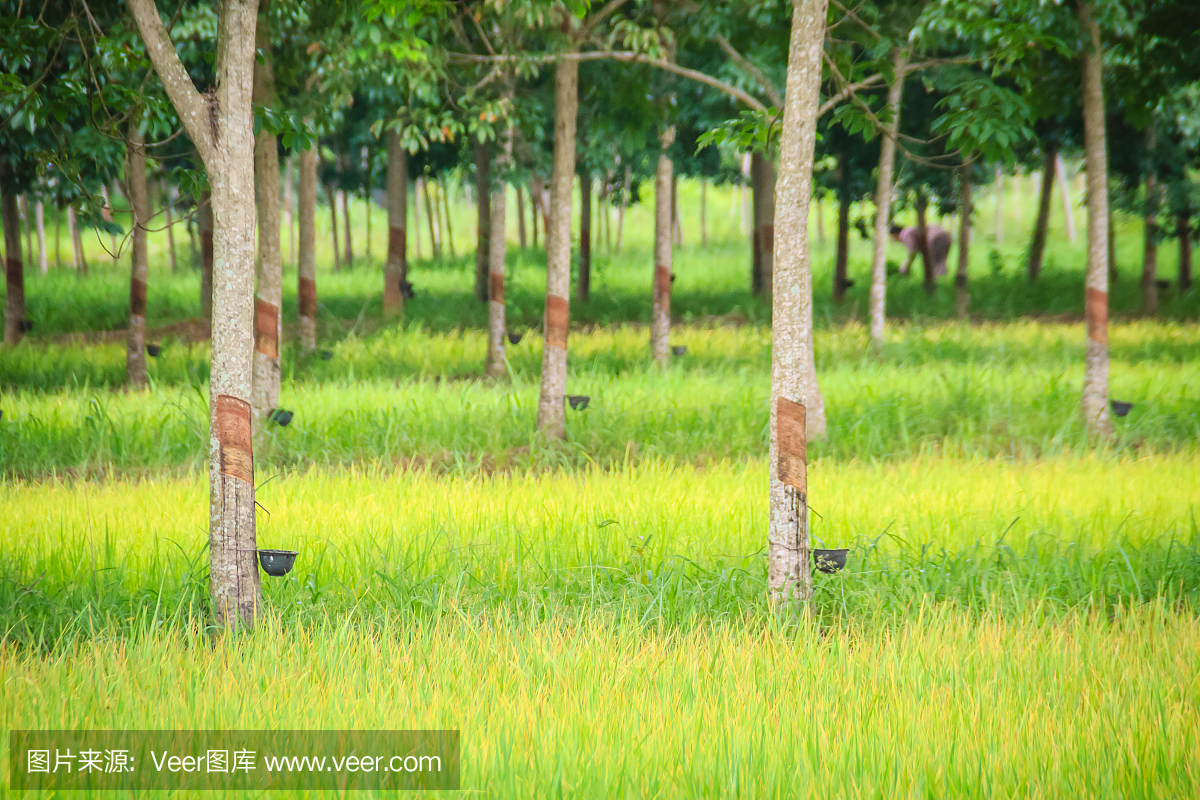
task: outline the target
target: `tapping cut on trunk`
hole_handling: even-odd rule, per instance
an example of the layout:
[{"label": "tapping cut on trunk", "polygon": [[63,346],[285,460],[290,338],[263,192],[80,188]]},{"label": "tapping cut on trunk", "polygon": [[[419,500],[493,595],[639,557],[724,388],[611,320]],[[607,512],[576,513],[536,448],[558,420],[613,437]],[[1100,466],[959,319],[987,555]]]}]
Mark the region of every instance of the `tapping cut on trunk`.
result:
[{"label": "tapping cut on trunk", "polygon": [[1108,345],[1108,296],[1107,292],[1088,286],[1085,291],[1085,316],[1087,324],[1087,333],[1088,339],[1102,345]]},{"label": "tapping cut on trunk", "polygon": [[226,395],[218,395],[216,403],[216,428],[219,446],[220,470],[221,474],[241,480],[253,485],[253,464],[251,430],[251,407],[248,402]]},{"label": "tapping cut on trunk", "polygon": [[778,449],[777,466],[779,481],[807,494],[807,457],[806,452],[807,438],[806,407],[801,403],[782,397],[777,400],[776,417]]},{"label": "tapping cut on trunk", "polygon": [[489,275],[489,301],[503,304],[505,302],[504,291],[505,275],[493,273]]},{"label": "tapping cut on trunk", "polygon": [[255,301],[256,339],[256,351],[272,359],[279,358],[278,338],[279,309],[257,297]]},{"label": "tapping cut on trunk", "polygon": [[546,344],[565,350],[567,346],[567,341],[569,325],[569,304],[566,299],[555,295],[547,295],[546,302]]},{"label": "tapping cut on trunk", "polygon": [[130,314],[144,318],[146,314],[146,308],[148,287],[146,282],[136,279],[132,279],[130,286]]}]

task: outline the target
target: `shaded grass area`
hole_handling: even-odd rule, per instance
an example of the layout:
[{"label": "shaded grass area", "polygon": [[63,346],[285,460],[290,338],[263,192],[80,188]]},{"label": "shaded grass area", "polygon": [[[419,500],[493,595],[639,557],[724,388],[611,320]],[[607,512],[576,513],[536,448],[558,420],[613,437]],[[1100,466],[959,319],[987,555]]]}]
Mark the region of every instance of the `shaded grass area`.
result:
[{"label": "shaded grass area", "polygon": [[[614,466],[660,457],[679,462],[758,457],[765,454],[769,377],[769,331],[758,327],[680,328],[675,339],[689,350],[662,374],[649,361],[646,330],[627,326],[574,336],[568,392],[592,397],[587,411],[568,411],[568,442],[550,445],[533,433],[542,343],[532,335],[508,351],[512,380],[495,385],[481,379],[485,341],[482,332],[432,334],[410,328],[346,339],[333,349],[331,360],[288,358],[280,404],[297,413],[289,428],[270,425],[256,455],[261,471],[365,463],[432,466],[440,470]],[[816,337],[819,376],[827,404],[830,437],[810,449],[814,458],[901,458],[924,452],[1031,457],[1091,448],[1078,416],[1083,357],[1083,326],[1017,323],[1002,326],[912,325],[896,331],[881,357],[870,356],[865,329],[855,325],[822,332]],[[199,467],[207,453],[207,347],[196,343],[169,345],[151,364],[152,389],[141,394],[118,391],[125,353],[119,345],[14,349],[0,353],[0,366],[9,377],[0,426],[0,470],[11,476],[121,472]],[[1112,397],[1136,403],[1129,417],[1116,419],[1117,438],[1106,446],[1118,451],[1190,449],[1200,433],[1200,328],[1140,321],[1112,329]]]}]

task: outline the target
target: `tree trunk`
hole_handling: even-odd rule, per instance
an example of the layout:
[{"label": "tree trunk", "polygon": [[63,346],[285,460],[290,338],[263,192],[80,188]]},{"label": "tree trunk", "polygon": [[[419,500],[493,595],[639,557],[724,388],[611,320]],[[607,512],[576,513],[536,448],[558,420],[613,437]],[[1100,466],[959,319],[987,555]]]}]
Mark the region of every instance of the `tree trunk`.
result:
[{"label": "tree trunk", "polygon": [[934,273],[934,265],[930,256],[927,217],[927,197],[923,191],[918,190],[916,194],[916,210],[918,223],[917,228],[917,242],[923,265],[923,286],[927,295],[932,296],[936,288],[936,277]]},{"label": "tree trunk", "polygon": [[673,165],[668,153],[675,138],[675,126],[665,126],[660,136],[661,147],[656,170],[655,207],[654,270],[653,276],[652,353],[655,361],[660,369],[668,365],[671,355],[670,343],[671,277],[673,262],[673,188],[674,182]]},{"label": "tree trunk", "polygon": [[444,176],[439,183],[438,192],[441,196],[443,209],[445,217],[445,238],[444,243],[447,247],[451,259],[455,261],[457,257],[454,245],[449,197],[450,191],[448,177]]},{"label": "tree trunk", "polygon": [[37,234],[39,261],[39,270],[44,276],[48,271],[48,258],[47,254],[44,217],[44,202],[40,199],[36,202],[35,209],[35,215]]},{"label": "tree trunk", "polygon": [[213,282],[213,318],[209,440],[210,508],[209,565],[213,612],[218,628],[252,626],[261,600],[256,548],[253,460],[250,407],[254,321],[254,236],[255,232],[254,147],[252,92],[258,3],[253,0],[228,0],[219,7],[213,94],[198,94],[175,50],[153,0],[128,1],[155,68],[205,166],[211,188],[213,220],[213,260],[220,268],[219,279]]},{"label": "tree trunk", "polygon": [[802,0],[794,4],[783,127],[779,157],[781,169],[775,204],[779,211],[779,257],[772,274],[772,376],[769,431],[770,511],[768,542],[768,576],[771,598],[779,609],[810,599],[813,590],[809,558],[807,475],[808,362],[811,358],[812,292],[808,234],[808,224],[826,5],[826,0]]},{"label": "tree trunk", "polygon": [[[279,405],[281,370],[280,360],[282,289],[282,261],[279,187],[280,175],[276,137],[264,128],[256,135],[254,160],[258,225],[257,292],[255,300],[255,350],[253,356],[253,386],[251,402],[256,424],[260,426],[264,415]],[[261,13],[256,33],[258,50],[262,55],[262,61],[255,60],[253,94],[255,103],[270,108],[276,103],[270,30],[266,13]]]},{"label": "tree trunk", "polygon": [[518,227],[518,237],[519,245],[522,250],[526,248],[527,244],[526,213],[523,185],[517,184],[515,188],[516,192],[517,223]]},{"label": "tree trunk", "polygon": [[571,252],[571,213],[576,141],[576,117],[578,105],[578,60],[565,59],[557,62],[555,82],[554,150],[549,223],[546,229],[547,278],[543,357],[537,423],[537,427],[548,439],[564,439],[566,434],[564,401],[567,366],[567,342],[569,327],[569,303]]},{"label": "tree trunk", "polygon": [[148,382],[145,349],[145,335],[148,268],[147,229],[150,218],[150,208],[146,175],[146,159],[143,136],[138,128],[138,121],[136,117],[129,124],[126,151],[126,193],[130,203],[132,232],[131,240],[130,316],[126,346],[127,382],[135,389],[144,389]]},{"label": "tree trunk", "polygon": [[968,273],[970,257],[971,217],[973,212],[970,167],[964,166],[959,169],[960,179],[960,224],[957,271],[955,276],[956,312],[960,319],[968,317],[970,300],[968,288]]},{"label": "tree trunk", "polygon": [[[506,227],[506,185],[499,180],[491,192],[490,207],[488,258],[488,352],[485,372],[491,378],[502,378],[507,372],[505,352],[506,314],[504,291],[505,287]],[[513,143],[513,128],[510,124],[504,135],[497,163],[497,171],[502,175],[507,174],[512,157]]]},{"label": "tree trunk", "polygon": [[623,190],[620,204],[618,212],[618,221],[615,252],[618,256],[621,252],[623,240],[624,223],[631,192],[631,166],[626,164],[624,172]]},{"label": "tree trunk", "polygon": [[[1160,205],[1158,180],[1156,172],[1152,171],[1145,178],[1143,271],[1141,282],[1142,304],[1142,314],[1153,315],[1157,313],[1159,303],[1157,281],[1158,226],[1157,221]],[[1153,149],[1153,128],[1148,135]]]},{"label": "tree trunk", "polygon": [[441,260],[441,243],[438,216],[434,210],[434,205],[431,197],[430,182],[427,178],[419,181],[423,196],[431,245],[431,254],[433,259]]},{"label": "tree trunk", "polygon": [[581,204],[580,209],[580,239],[578,287],[578,300],[582,303],[590,303],[591,235],[592,198],[592,182],[587,170],[583,168],[579,175]]},{"label": "tree trunk", "polygon": [[995,200],[994,233],[995,242],[996,246],[1002,245],[1003,241],[1003,171],[1001,166],[997,165],[995,169]]},{"label": "tree trunk", "polygon": [[327,183],[325,187],[328,205],[330,212],[333,259],[333,263],[334,271],[340,271],[342,267],[338,230],[338,215],[337,192],[334,188],[332,183]]},{"label": "tree trunk", "polygon": [[5,250],[6,284],[7,293],[5,319],[5,345],[12,346],[19,344],[24,334],[23,323],[25,318],[24,271],[20,233],[20,222],[18,204],[11,169],[5,164],[0,164],[0,216],[2,220]]},{"label": "tree trunk", "polygon": [[846,289],[848,288],[848,256],[850,225],[850,215],[851,205],[848,191],[838,191],[838,218],[833,295],[834,302],[840,304],[844,302]]},{"label": "tree trunk", "polygon": [[[474,143],[477,219],[477,238],[474,293],[477,300],[486,304],[489,300],[489,256],[491,212],[489,199],[491,195],[491,149],[487,144],[476,139]],[[450,213],[447,206],[447,218]]]},{"label": "tree trunk", "polygon": [[88,269],[83,246],[82,233],[77,219],[77,215],[74,206],[70,206],[68,210],[68,220],[69,234],[72,241],[73,255],[73,264],[78,276],[82,278],[87,277]]},{"label": "tree trunk", "polygon": [[1048,226],[1054,179],[1055,166],[1058,154],[1056,145],[1047,143],[1044,147],[1044,159],[1038,209],[1028,262],[1029,277],[1030,281],[1037,281],[1041,271],[1048,232]]},{"label": "tree trunk", "polygon": [[1054,167],[1056,176],[1060,186],[1065,224],[1069,241],[1074,242],[1076,238],[1076,229],[1073,214],[1073,206],[1071,197],[1070,186],[1066,173],[1064,160],[1060,150],[1056,155],[1056,159]]},{"label": "tree trunk", "polygon": [[1190,208],[1186,207],[1177,215],[1177,230],[1179,249],[1178,292],[1182,293],[1190,289],[1192,285],[1192,274],[1193,260],[1192,253],[1191,212]]},{"label": "tree trunk", "polygon": [[1088,3],[1080,0],[1078,10],[1081,30],[1089,40],[1083,50],[1083,67],[1082,86],[1087,189],[1088,226],[1085,307],[1087,327],[1086,369],[1082,399],[1082,412],[1089,431],[1106,436],[1112,433],[1109,411],[1108,294],[1108,200],[1105,113],[1103,89],[1103,54],[1098,24],[1091,17]]},{"label": "tree trunk", "polygon": [[314,141],[308,149],[299,153],[298,199],[298,247],[297,251],[299,338],[302,350],[311,351],[316,348],[317,289],[316,280],[316,230],[318,146]]},{"label": "tree trunk", "polygon": [[396,317],[404,311],[404,284],[407,279],[407,249],[406,242],[407,220],[407,154],[401,143],[399,131],[389,130],[387,134],[387,198],[388,220],[388,248],[385,269],[385,283],[383,295],[383,308],[385,317]]},{"label": "tree trunk", "polygon": [[172,274],[178,273],[178,263],[173,229],[174,225],[173,202],[170,186],[164,178],[160,183],[160,192],[166,224],[165,227],[168,240],[168,247],[169,261]]},{"label": "tree trunk", "polygon": [[202,318],[207,322],[212,323],[213,296],[214,224],[211,191],[202,191],[197,212],[197,226],[200,242],[201,259],[200,276],[200,286]]},{"label": "tree trunk", "polygon": [[701,247],[706,249],[708,244],[707,221],[707,199],[706,195],[707,181],[702,178],[700,188],[700,227]]},{"label": "tree trunk", "polygon": [[751,160],[751,170],[753,190],[753,214],[754,220],[753,243],[753,257],[755,268],[756,293],[770,298],[773,284],[775,200],[775,170],[773,162],[763,154],[753,153]]},{"label": "tree trunk", "polygon": [[871,334],[873,345],[878,348],[883,345],[886,320],[886,260],[890,223],[890,210],[893,193],[893,176],[904,72],[907,59],[906,53],[899,49],[893,49],[892,54],[894,77],[888,91],[886,109],[889,120],[881,140],[881,150],[875,201],[876,212],[874,226],[872,264],[872,280],[870,294]]}]

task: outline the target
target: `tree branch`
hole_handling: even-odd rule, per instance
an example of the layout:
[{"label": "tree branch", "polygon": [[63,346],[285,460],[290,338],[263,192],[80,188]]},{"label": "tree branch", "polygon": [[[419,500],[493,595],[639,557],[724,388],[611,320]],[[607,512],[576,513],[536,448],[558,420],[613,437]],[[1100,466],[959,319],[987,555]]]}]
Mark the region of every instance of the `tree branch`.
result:
[{"label": "tree branch", "polygon": [[186,71],[163,24],[154,0],[128,0],[128,4],[138,26],[150,60],[197,150],[205,163],[209,165],[216,156],[210,105],[196,89]]},{"label": "tree branch", "polygon": [[782,109],[784,105],[784,101],[774,86],[760,69],[751,63],[734,48],[725,36],[717,35],[715,40],[722,49],[740,66],[753,77],[775,108]]}]

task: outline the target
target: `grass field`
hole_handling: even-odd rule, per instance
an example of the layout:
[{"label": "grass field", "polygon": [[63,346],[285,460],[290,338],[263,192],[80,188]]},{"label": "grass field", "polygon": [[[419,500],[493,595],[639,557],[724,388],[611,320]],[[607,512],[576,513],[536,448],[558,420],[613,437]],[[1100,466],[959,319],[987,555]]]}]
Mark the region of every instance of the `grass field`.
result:
[{"label": "grass field", "polygon": [[[865,280],[840,308],[829,302],[828,245],[818,245],[816,353],[830,436],[810,447],[814,542],[853,548],[845,572],[818,576],[810,616],[774,615],[766,600],[766,436],[770,349],[767,309],[747,292],[747,252],[729,190],[710,191],[710,247],[697,246],[696,186],[683,185],[687,245],[678,252],[675,341],[689,350],[661,374],[648,359],[647,209],[632,211],[625,255],[601,255],[591,305],[574,304],[568,391],[593,397],[586,412],[568,412],[568,441],[549,444],[534,434],[543,280],[538,252],[513,253],[509,313],[527,339],[509,350],[510,380],[483,382],[482,309],[469,299],[470,241],[457,241],[459,259],[414,266],[418,294],[401,325],[378,320],[379,263],[321,275],[323,361],[286,352],[281,405],[297,412],[289,428],[270,428],[256,454],[259,546],[300,550],[292,575],[263,581],[263,621],[255,632],[222,638],[207,631],[207,343],[196,331],[195,274],[169,274],[158,242],[149,314],[163,346],[146,393],[124,391],[123,309],[128,271],[98,263],[85,281],[61,272],[27,281],[36,334],[0,355],[0,727],[14,729],[454,728],[463,731],[463,789],[491,797],[1192,797],[1200,791],[1200,294],[1168,295],[1157,318],[1136,317],[1136,221],[1117,219],[1125,274],[1114,290],[1111,396],[1137,404],[1108,443],[1089,440],[1077,418],[1083,361],[1081,242],[1054,241],[1045,280],[1031,290],[1018,268],[1026,230],[1014,213],[994,261],[986,200],[974,253],[975,319],[953,322],[950,288],[929,301],[916,280],[891,279],[893,326],[882,354],[871,355],[863,326]],[[854,271],[862,278],[867,244],[855,242]],[[456,209],[455,232],[468,230],[467,207]],[[294,295],[285,293],[285,326],[292,322]]]}]

